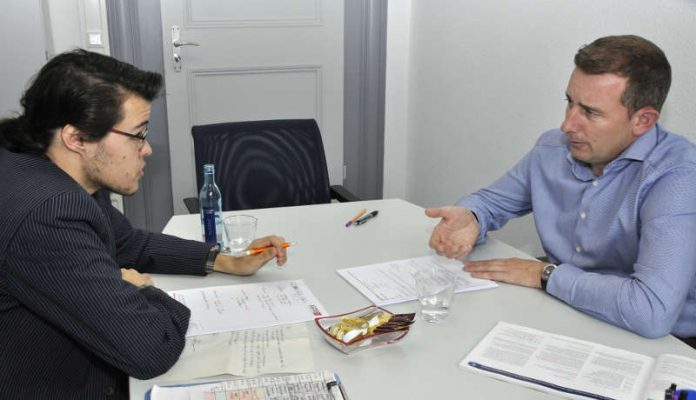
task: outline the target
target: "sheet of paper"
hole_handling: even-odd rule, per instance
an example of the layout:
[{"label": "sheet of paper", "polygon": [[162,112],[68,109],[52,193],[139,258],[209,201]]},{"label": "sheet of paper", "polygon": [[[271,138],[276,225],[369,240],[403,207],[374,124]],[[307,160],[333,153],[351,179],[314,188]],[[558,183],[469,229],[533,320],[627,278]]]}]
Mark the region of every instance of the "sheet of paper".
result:
[{"label": "sheet of paper", "polygon": [[228,374],[239,376],[254,376],[273,373],[300,373],[314,370],[308,331],[305,323],[272,327],[238,331],[224,332],[187,338],[185,347],[177,363],[166,373],[156,378],[158,382],[186,380]]},{"label": "sheet of paper", "polygon": [[319,316],[328,314],[302,279],[285,281],[267,282],[180,290],[169,292],[170,296],[188,307],[192,311],[187,336],[194,336],[213,333],[273,326],[309,321]]},{"label": "sheet of paper", "polygon": [[370,265],[336,270],[340,275],[376,305],[380,306],[410,301],[417,299],[414,274],[420,268],[444,268],[451,271],[457,279],[456,293],[497,287],[498,285],[493,281],[474,278],[468,273],[462,270],[462,262],[438,256],[426,256],[424,257],[400,260]]},{"label": "sheet of paper", "polygon": [[[516,383],[526,386],[574,398],[588,398],[580,392],[612,399],[638,399],[652,369],[654,361],[651,357],[572,338],[503,322],[499,322],[473,350],[461,361],[459,365],[499,379]],[[563,392],[563,388],[571,390]]]},{"label": "sheet of paper", "polygon": [[151,400],[215,400],[219,399],[258,400],[294,399],[299,400],[332,400],[336,398],[327,387],[327,383],[336,381],[335,375],[327,371],[295,375],[270,376],[247,379],[232,380],[207,384],[188,386],[171,387],[153,386],[151,393]]}]

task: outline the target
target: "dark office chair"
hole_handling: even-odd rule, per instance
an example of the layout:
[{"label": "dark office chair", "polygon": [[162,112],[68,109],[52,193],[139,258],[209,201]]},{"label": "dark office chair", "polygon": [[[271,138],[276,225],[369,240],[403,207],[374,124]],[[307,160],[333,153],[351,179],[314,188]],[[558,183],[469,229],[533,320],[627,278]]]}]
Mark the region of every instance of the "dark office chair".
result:
[{"label": "dark office chair", "polygon": [[[222,206],[224,211],[328,203],[333,199],[343,202],[360,200],[340,185],[330,186],[324,150],[320,132],[316,121],[312,119],[292,119],[222,123],[192,126],[194,146],[197,187],[201,188],[203,181],[203,165],[209,163],[215,164],[215,178],[222,195]],[[198,198],[185,198],[184,202],[190,214],[199,212]]]}]

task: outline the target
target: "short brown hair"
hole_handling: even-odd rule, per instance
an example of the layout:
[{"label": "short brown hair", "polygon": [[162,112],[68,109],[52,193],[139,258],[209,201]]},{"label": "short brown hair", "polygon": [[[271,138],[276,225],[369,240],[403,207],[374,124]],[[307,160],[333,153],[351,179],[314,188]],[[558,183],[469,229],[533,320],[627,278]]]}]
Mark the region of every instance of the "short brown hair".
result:
[{"label": "short brown hair", "polygon": [[627,107],[629,115],[644,107],[649,106],[660,112],[668,93],[671,83],[671,67],[663,51],[653,43],[641,37],[632,35],[602,37],[579,49],[574,59],[575,64],[579,69],[588,74],[598,74],[611,73],[628,78],[627,86],[621,98],[622,104]]}]

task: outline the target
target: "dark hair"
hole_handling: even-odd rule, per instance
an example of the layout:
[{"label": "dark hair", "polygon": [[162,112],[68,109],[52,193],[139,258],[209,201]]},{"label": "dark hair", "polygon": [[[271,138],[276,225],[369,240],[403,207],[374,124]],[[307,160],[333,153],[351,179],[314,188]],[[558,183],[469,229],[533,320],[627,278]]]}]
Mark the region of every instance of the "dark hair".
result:
[{"label": "dark hair", "polygon": [[627,107],[629,115],[646,106],[652,107],[660,111],[668,93],[671,83],[671,67],[663,51],[653,43],[641,37],[633,35],[609,36],[598,39],[580,49],[575,56],[575,65],[585,73],[594,74],[612,73],[628,78],[627,86],[621,98],[622,104]]},{"label": "dark hair", "polygon": [[23,113],[17,117],[0,121],[0,146],[14,152],[44,154],[52,141],[55,129],[70,124],[82,131],[88,140],[99,140],[107,134],[109,130],[123,118],[121,107],[129,95],[135,94],[150,102],[157,96],[162,84],[161,74],[141,70],[129,64],[104,55],[80,49],[76,49],[56,56],[43,66],[21,99]]}]

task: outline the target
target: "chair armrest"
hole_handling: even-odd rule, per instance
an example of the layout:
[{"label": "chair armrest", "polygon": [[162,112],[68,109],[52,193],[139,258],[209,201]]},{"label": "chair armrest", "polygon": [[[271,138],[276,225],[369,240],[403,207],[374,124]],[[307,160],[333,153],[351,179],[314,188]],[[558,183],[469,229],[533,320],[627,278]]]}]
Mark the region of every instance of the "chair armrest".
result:
[{"label": "chair armrest", "polygon": [[186,207],[190,214],[195,214],[199,212],[199,199],[194,197],[190,197],[188,198],[184,198],[183,201]]},{"label": "chair armrest", "polygon": [[331,198],[340,201],[338,202],[343,202],[360,201],[361,199],[357,196],[349,191],[341,185],[331,185],[330,190]]}]

